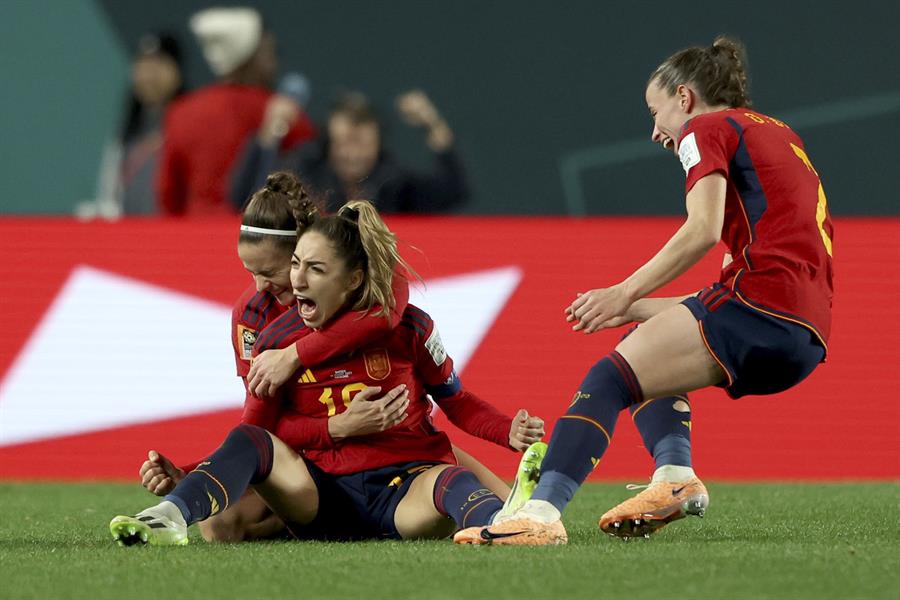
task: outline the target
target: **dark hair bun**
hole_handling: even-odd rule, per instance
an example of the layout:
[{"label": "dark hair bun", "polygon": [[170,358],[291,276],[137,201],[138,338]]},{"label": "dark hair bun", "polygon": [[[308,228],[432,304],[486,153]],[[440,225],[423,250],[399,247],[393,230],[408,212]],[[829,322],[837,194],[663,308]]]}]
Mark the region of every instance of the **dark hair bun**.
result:
[{"label": "dark hair bun", "polygon": [[291,173],[282,171],[270,174],[267,178],[265,188],[271,192],[284,194],[290,198],[299,200],[305,194],[300,181],[296,176]]}]

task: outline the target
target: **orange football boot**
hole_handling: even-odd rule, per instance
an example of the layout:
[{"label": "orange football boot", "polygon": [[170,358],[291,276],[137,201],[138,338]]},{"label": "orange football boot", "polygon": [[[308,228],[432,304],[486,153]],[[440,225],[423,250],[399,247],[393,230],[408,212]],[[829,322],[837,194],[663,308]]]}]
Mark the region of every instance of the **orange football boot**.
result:
[{"label": "orange football boot", "polygon": [[675,483],[658,481],[645,486],[628,486],[629,489],[646,488],[642,492],[607,511],[600,519],[598,524],[601,530],[610,535],[627,540],[633,537],[647,537],[670,522],[692,515],[702,517],[709,504],[709,494],[702,481],[695,477],[687,481]]},{"label": "orange football boot", "polygon": [[515,518],[491,526],[471,527],[460,531],[455,534],[453,540],[457,544],[492,545],[530,545],[534,546],[566,544],[568,540],[566,531],[561,521],[557,520],[551,523],[545,523],[526,518]]}]

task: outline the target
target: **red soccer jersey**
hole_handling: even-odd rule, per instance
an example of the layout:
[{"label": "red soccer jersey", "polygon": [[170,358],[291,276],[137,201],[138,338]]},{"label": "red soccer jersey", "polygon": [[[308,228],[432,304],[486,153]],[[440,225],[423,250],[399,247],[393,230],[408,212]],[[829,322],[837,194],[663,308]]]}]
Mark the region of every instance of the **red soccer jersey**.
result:
[{"label": "red soccer jersey", "polygon": [[[388,465],[416,461],[429,461],[456,464],[448,437],[434,428],[430,417],[431,405],[426,394],[431,395],[453,423],[470,433],[506,447],[512,419],[463,389],[453,369],[453,361],[446,353],[431,319],[424,311],[410,305],[406,310],[399,326],[381,340],[364,346],[342,357],[305,370],[291,387],[284,386],[283,410],[275,434],[326,472],[337,474],[355,473]],[[335,443],[327,433],[327,418],[345,411],[355,394],[368,386],[380,386],[384,393],[402,383],[408,386],[410,400],[407,418],[397,426],[380,433],[346,438]],[[275,320],[260,336],[256,351],[285,346],[312,333],[295,310]],[[310,436],[310,422],[319,422],[319,436]],[[296,423],[303,424],[299,437]]]},{"label": "red soccer jersey", "polygon": [[728,180],[722,238],[734,260],[721,271],[720,282],[734,290],[741,301],[768,314],[800,324],[810,329],[825,346],[830,333],[833,289],[832,250],[833,230],[822,185],[799,137],[783,122],[744,108],[734,108],[698,116],[685,123],[679,144],[679,156],[687,174],[686,191],[690,190],[699,179],[714,172],[721,172]]},{"label": "red soccer jersey", "polygon": [[[233,164],[247,140],[261,125],[267,103],[274,92],[261,87],[227,84],[216,84],[199,89],[176,100],[167,111],[164,128],[164,142],[157,183],[161,214],[199,216],[234,214],[236,210],[227,199],[227,188]],[[315,128],[307,116],[303,113],[282,141],[284,149],[315,137]]]},{"label": "red soccer jersey", "polygon": [[[392,280],[392,291],[396,304],[387,318],[368,315],[361,318],[358,313],[345,313],[336,318],[329,328],[296,339],[297,354],[302,365],[316,365],[343,354],[360,345],[382,337],[397,325],[408,303],[409,291],[407,279],[396,271]],[[255,285],[251,284],[238,299],[232,310],[232,341],[238,374],[245,381],[250,369],[254,346],[261,331],[290,308],[282,305],[269,292],[257,292]],[[257,398],[248,392],[245,401],[242,422],[257,425],[274,432],[279,407],[270,400]],[[318,426],[311,424],[314,438],[322,434]]]}]

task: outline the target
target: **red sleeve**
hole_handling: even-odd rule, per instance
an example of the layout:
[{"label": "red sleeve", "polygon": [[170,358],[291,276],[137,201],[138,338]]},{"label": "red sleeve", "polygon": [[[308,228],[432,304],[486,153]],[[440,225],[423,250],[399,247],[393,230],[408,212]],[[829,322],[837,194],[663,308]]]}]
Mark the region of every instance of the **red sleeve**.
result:
[{"label": "red sleeve", "polygon": [[161,214],[170,216],[183,215],[186,209],[185,193],[186,187],[185,166],[177,150],[177,141],[178,129],[174,124],[173,114],[176,114],[177,106],[169,111],[165,120],[163,146],[157,176],[157,192],[159,209]]},{"label": "red sleeve", "polygon": [[[300,338],[296,343],[296,349],[301,365],[306,366],[319,365],[336,356],[343,355],[354,349],[365,345],[386,335],[398,325],[409,300],[408,280],[396,270],[392,278],[392,290],[395,300],[394,308],[387,317],[378,317],[371,315],[361,316],[360,312],[346,312],[322,329]],[[375,306],[374,311],[378,311],[381,307]]]},{"label": "red sleeve", "polygon": [[334,447],[334,443],[328,430],[328,417],[311,417],[294,413],[282,415],[273,433],[290,447],[296,450],[303,449],[322,449]]},{"label": "red sleeve", "polygon": [[512,423],[512,418],[505,415],[493,406],[465,389],[461,389],[451,397],[440,398],[434,397],[435,401],[452,423],[467,433],[494,443],[508,449],[512,449],[509,445],[509,435]]},{"label": "red sleeve", "polygon": [[690,191],[697,181],[714,172],[720,172],[727,177],[731,159],[734,155],[739,138],[737,132],[722,115],[713,115],[696,117],[687,123],[679,143],[679,157],[686,174],[686,192]]}]

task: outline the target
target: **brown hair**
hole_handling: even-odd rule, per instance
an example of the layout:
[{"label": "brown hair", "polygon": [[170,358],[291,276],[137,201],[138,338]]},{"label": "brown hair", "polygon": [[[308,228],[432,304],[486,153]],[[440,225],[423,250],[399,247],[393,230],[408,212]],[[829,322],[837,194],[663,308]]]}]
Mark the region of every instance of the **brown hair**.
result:
[{"label": "brown hair", "polygon": [[398,253],[396,235],[388,228],[373,205],[366,200],[353,200],[346,203],[335,215],[321,216],[317,210],[299,209],[294,213],[299,232],[319,232],[331,243],[337,255],[344,261],[348,271],[361,269],[365,276],[353,299],[352,311],[371,311],[376,304],[382,307],[374,316],[386,316],[395,304],[392,288],[392,281],[398,263],[409,274],[416,275]]},{"label": "brown hair", "polygon": [[304,213],[317,212],[317,207],[298,178],[293,174],[286,172],[278,172],[268,175],[265,186],[252,195],[242,214],[242,225],[282,231],[297,231],[297,236],[277,235],[244,231],[240,232],[239,243],[259,244],[269,239],[277,247],[292,253],[296,245],[297,239],[302,232],[294,215],[297,210]]},{"label": "brown hair", "polygon": [[650,76],[648,84],[655,82],[670,95],[674,95],[678,86],[684,84],[693,84],[704,102],[710,106],[725,105],[732,107],[751,107],[748,78],[746,70],[746,55],[744,47],[739,41],[723,36],[718,36],[709,48],[691,47],[678,51],[663,62]]}]

